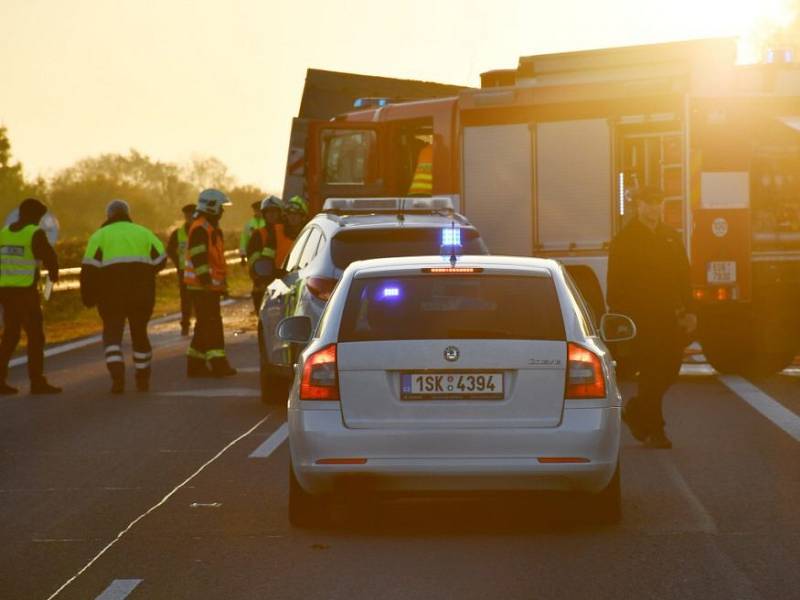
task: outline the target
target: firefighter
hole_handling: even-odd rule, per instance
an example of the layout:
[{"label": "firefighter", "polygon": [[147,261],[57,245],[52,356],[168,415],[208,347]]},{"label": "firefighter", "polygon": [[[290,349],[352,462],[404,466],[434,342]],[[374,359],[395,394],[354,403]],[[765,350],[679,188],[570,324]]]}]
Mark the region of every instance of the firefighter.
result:
[{"label": "firefighter", "polygon": [[289,240],[294,241],[308,220],[309,212],[307,202],[300,196],[295,195],[291,198],[287,204],[285,212],[285,225],[283,232]]},{"label": "firefighter", "polygon": [[61,388],[49,384],[43,374],[44,342],[43,318],[38,289],[39,270],[37,261],[41,261],[53,282],[58,281],[58,268],[57,257],[44,232],[37,226],[47,210],[46,206],[37,199],[29,198],[20,203],[18,220],[0,230],[0,302],[3,308],[4,325],[0,350],[0,394],[16,394],[19,390],[7,384],[8,362],[19,342],[21,329],[25,330],[27,341],[28,370],[31,394],[50,394],[62,392]]},{"label": "firefighter", "polygon": [[237,371],[228,362],[225,351],[224,334],[220,305],[221,298],[227,291],[223,233],[219,227],[219,221],[223,213],[223,207],[231,204],[226,195],[217,189],[206,189],[200,193],[194,219],[190,227],[184,274],[184,281],[191,295],[196,319],[194,334],[187,352],[187,376],[192,377],[222,377],[235,375]]},{"label": "firefighter", "polygon": [[428,196],[432,195],[433,185],[432,166],[433,168],[433,149],[431,144],[425,144],[420,150],[418,156],[414,174],[410,186],[408,193],[409,196]]},{"label": "firefighter", "polygon": [[241,266],[244,266],[247,261],[247,248],[250,240],[254,232],[264,226],[264,220],[262,216],[261,205],[263,201],[258,201],[252,202],[251,207],[254,215],[247,221],[242,231],[240,238],[240,248],[239,246]]},{"label": "firefighter", "polygon": [[187,204],[181,208],[184,218],[184,223],[174,230],[169,238],[166,250],[167,255],[176,266],[180,296],[181,314],[181,336],[188,336],[190,331],[192,310],[191,301],[188,291],[183,281],[183,275],[185,267],[185,255],[188,243],[188,233],[196,207],[196,204]]},{"label": "firefighter", "polygon": [[691,311],[692,302],[688,259],[679,234],[661,222],[663,194],[659,188],[647,185],[633,196],[637,215],[617,234],[610,246],[608,269],[608,303],[611,311],[631,316],[637,326],[637,335],[632,344],[632,359],[638,372],[637,394],[629,400],[623,410],[623,418],[636,439],[653,448],[671,448],[672,444],[665,432],[662,405],[663,396],[679,373],[684,349],[696,326],[696,318]]},{"label": "firefighter", "polygon": [[271,195],[264,198],[261,202],[261,213],[264,225],[254,232],[248,244],[247,254],[253,286],[251,294],[256,313],[258,313],[267,286],[272,279],[275,273],[278,228],[282,229],[283,205],[278,197]]},{"label": "firefighter", "polygon": [[83,259],[80,279],[82,300],[86,307],[97,306],[103,325],[103,340],[106,364],[112,380],[111,392],[117,394],[125,390],[125,365],[121,346],[126,320],[129,326],[132,344],[136,389],[143,392],[149,391],[152,351],[147,331],[147,326],[155,305],[155,281],[157,273],[164,265],[166,257],[163,243],[147,228],[132,222],[127,202],[118,199],[110,201],[106,210],[107,221],[90,237]]}]

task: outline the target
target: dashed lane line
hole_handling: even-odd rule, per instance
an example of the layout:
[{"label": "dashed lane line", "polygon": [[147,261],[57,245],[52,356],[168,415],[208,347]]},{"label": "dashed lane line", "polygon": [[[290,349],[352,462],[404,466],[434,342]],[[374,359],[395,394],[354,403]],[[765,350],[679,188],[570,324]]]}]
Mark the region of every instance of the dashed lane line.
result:
[{"label": "dashed lane line", "polygon": [[95,600],[124,600],[143,580],[141,579],[115,579]]},{"label": "dashed lane line", "polygon": [[285,442],[288,437],[288,423],[285,422],[255,450],[248,456],[251,458],[267,458],[279,447]]},{"label": "dashed lane line", "polygon": [[[52,347],[45,350],[44,354],[45,358],[58,355],[99,343],[103,340],[101,335],[95,335],[72,342]],[[150,321],[148,325],[156,325],[176,320],[180,318],[180,313],[173,313]],[[9,361],[9,368],[27,364],[27,356],[20,356]],[[226,306],[234,303],[238,300],[230,298],[221,302],[221,306]]]},{"label": "dashed lane line", "polygon": [[187,478],[175,487],[158,502],[133,520],[79,570],[46,599],[51,600],[55,598],[65,589],[90,568],[142,520],[164,504],[174,495],[183,488],[231,448],[244,439],[266,422],[270,415],[268,414],[258,421],[255,425],[230,442],[215,455],[201,466]]},{"label": "dashed lane line", "polygon": [[800,442],[800,417],[751,383],[739,376],[733,375],[720,375],[719,380],[754,409],[796,440]]}]

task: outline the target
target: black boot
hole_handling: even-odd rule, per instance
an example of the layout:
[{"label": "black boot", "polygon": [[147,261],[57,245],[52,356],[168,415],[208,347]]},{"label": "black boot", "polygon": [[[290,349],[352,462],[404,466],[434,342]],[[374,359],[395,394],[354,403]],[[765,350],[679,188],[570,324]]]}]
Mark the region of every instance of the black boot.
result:
[{"label": "black boot", "polygon": [[230,365],[226,357],[218,357],[210,360],[211,372],[213,377],[219,378],[236,375],[238,371]]},{"label": "black boot", "polygon": [[0,384],[0,395],[12,395],[18,393],[18,389],[14,387],[10,386],[3,380]]},{"label": "black boot", "polygon": [[31,380],[30,393],[36,395],[57,394],[62,392],[62,388],[49,384],[43,376],[42,378],[32,381]]},{"label": "black boot", "polygon": [[213,375],[206,366],[206,361],[204,359],[193,357],[187,357],[187,376],[191,378],[205,378],[210,377]]},{"label": "black boot", "polygon": [[137,370],[135,378],[136,386],[137,391],[142,392],[149,392],[150,386],[150,369],[141,369]]},{"label": "black boot", "polygon": [[119,362],[115,362],[106,364],[112,379],[111,393],[116,394],[120,394],[124,392],[125,384],[125,368],[123,363]]}]

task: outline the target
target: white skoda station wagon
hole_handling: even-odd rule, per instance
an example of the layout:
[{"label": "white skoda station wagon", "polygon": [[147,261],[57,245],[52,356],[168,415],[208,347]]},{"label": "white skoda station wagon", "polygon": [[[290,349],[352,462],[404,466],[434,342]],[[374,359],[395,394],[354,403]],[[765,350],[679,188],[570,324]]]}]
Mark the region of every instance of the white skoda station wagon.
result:
[{"label": "white skoda station wagon", "polygon": [[622,315],[603,315],[598,334],[583,300],[564,268],[553,260],[497,256],[465,256],[451,262],[436,256],[375,259],[352,263],[343,274],[314,333],[308,317],[290,317],[279,323],[278,334],[284,340],[307,344],[298,361],[287,407],[291,453],[289,519],[296,527],[320,524],[335,496],[356,490],[379,494],[449,491],[556,490],[584,496],[587,507],[600,521],[613,522],[621,515],[619,466],[621,397],[615,380],[613,362],[603,341],[629,339],[635,335],[635,324]]}]

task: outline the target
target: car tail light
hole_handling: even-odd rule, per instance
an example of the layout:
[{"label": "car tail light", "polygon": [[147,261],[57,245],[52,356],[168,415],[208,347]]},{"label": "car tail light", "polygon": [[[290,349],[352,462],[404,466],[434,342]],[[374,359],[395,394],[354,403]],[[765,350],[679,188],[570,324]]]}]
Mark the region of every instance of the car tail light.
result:
[{"label": "car tail light", "polygon": [[565,399],[582,399],[605,398],[606,394],[605,378],[601,361],[599,356],[587,349],[574,343],[568,343],[568,355],[567,378],[565,392]]},{"label": "car tail light", "polygon": [[300,400],[308,400],[339,401],[338,372],[336,358],[336,344],[331,344],[314,353],[305,361],[300,388]]},{"label": "car tail light", "polygon": [[312,277],[307,280],[306,286],[313,296],[321,300],[326,301],[329,299],[337,282],[336,279],[320,277]]}]

